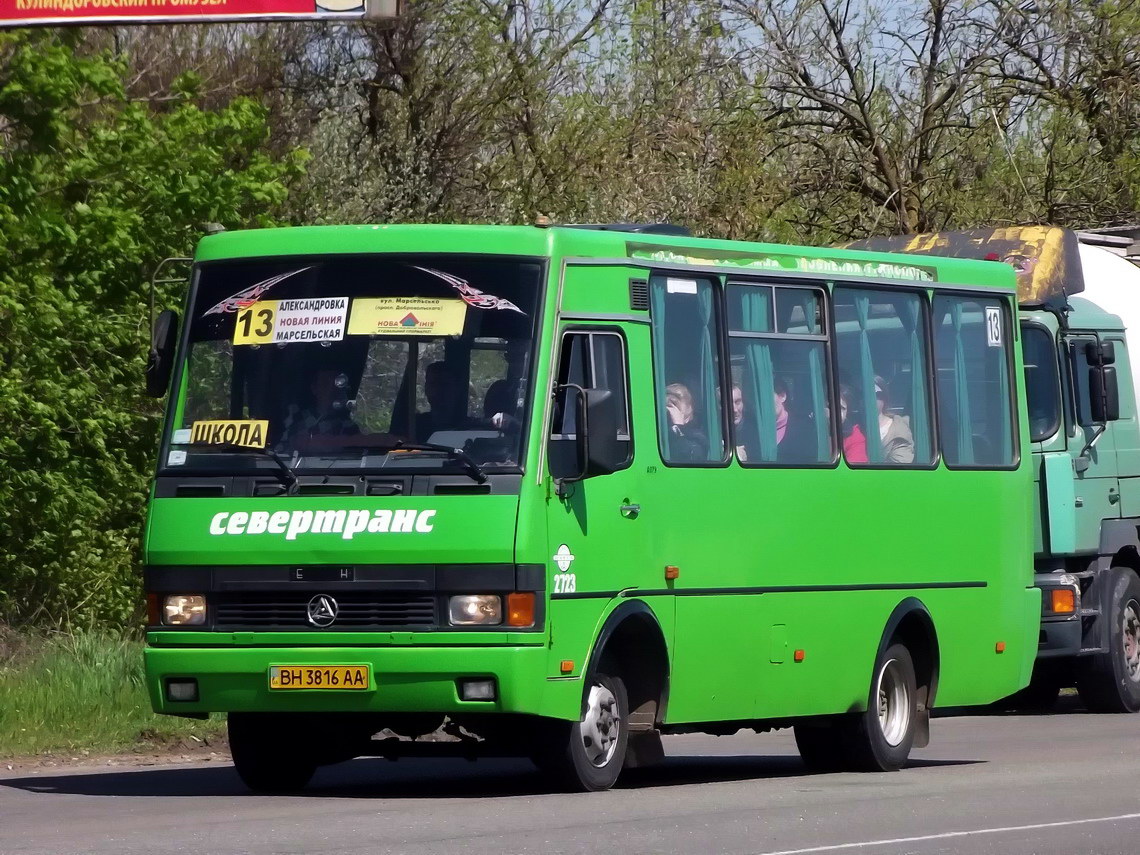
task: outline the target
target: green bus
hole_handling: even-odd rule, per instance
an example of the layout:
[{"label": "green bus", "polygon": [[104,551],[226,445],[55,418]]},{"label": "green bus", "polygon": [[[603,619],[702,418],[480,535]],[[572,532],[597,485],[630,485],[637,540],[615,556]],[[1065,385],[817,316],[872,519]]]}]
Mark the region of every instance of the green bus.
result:
[{"label": "green bus", "polygon": [[170,397],[145,534],[146,680],[155,711],[188,717],[227,712],[232,758],[246,785],[261,792],[303,788],[319,765],[362,757],[444,753],[528,756],[563,787],[598,791],[614,784],[622,769],[661,759],[661,734],[791,727],[809,768],[896,770],[927,740],[932,707],[987,704],[1027,685],[1037,648],[1041,594],[1033,585],[1033,496],[1013,269],[1000,263],[695,239],[670,226],[343,226],[221,232],[201,239],[181,325],[171,309],[157,316],[147,380],[150,394]]}]

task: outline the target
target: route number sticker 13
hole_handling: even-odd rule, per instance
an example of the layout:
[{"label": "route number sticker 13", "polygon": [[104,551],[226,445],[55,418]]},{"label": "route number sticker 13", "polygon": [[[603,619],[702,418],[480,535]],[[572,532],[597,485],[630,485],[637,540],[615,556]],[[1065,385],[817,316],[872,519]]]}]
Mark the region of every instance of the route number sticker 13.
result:
[{"label": "route number sticker 13", "polygon": [[1001,311],[1000,307],[992,306],[987,306],[985,309],[985,317],[987,337],[987,345],[990,347],[1001,347],[1002,343],[1002,324]]},{"label": "route number sticker 13", "polygon": [[236,316],[235,332],[233,344],[263,344],[272,342],[277,302],[273,301],[261,301],[239,310]]}]

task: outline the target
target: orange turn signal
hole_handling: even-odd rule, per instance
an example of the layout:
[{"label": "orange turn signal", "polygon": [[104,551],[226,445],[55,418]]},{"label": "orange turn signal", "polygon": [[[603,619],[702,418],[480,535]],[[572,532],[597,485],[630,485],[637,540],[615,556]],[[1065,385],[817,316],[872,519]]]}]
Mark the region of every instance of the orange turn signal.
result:
[{"label": "orange turn signal", "polygon": [[999,654],[1003,653],[1006,649],[1006,645],[1004,641],[998,641],[995,646],[995,652]]},{"label": "orange turn signal", "polygon": [[535,625],[535,594],[530,592],[507,594],[507,625],[515,627],[529,627]]},{"label": "orange turn signal", "polygon": [[1051,610],[1055,613],[1067,613],[1072,614],[1075,610],[1075,594],[1073,590],[1069,588],[1051,589]]},{"label": "orange turn signal", "polygon": [[667,565],[664,570],[664,578],[667,580],[676,580],[679,576],[679,566]]},{"label": "orange turn signal", "polygon": [[571,673],[574,668],[574,660],[562,660],[560,664],[560,671],[563,673]]},{"label": "orange turn signal", "polygon": [[805,650],[801,649],[796,649],[793,655],[794,661],[797,663],[803,662],[805,658]]}]

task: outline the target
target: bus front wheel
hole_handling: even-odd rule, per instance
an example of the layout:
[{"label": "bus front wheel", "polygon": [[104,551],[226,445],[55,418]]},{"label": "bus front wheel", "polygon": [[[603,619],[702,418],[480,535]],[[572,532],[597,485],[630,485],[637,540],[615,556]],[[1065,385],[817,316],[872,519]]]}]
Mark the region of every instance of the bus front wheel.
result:
[{"label": "bus front wheel", "polygon": [[858,771],[892,771],[900,769],[907,761],[914,739],[917,714],[917,696],[915,668],[910,652],[904,645],[896,643],[890,645],[877,657],[867,711],[852,718],[844,741],[849,767]]},{"label": "bus front wheel", "polygon": [[318,764],[305,749],[295,730],[288,727],[286,716],[250,713],[231,713],[228,718],[228,734],[231,755],[238,775],[250,790],[257,793],[280,793],[295,792],[304,788],[312,777]]},{"label": "bus front wheel", "polygon": [[627,693],[623,682],[617,675],[600,670],[587,681],[581,719],[577,721],[548,720],[538,729],[533,755],[536,765],[560,787],[580,791],[599,791],[608,789],[616,783],[624,765],[627,751],[629,715]]}]

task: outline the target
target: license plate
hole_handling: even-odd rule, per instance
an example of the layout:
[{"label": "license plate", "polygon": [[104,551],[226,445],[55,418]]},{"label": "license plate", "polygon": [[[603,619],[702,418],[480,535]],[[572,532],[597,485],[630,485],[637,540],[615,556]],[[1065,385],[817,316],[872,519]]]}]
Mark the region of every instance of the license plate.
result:
[{"label": "license plate", "polygon": [[270,667],[270,690],[302,689],[331,690],[367,690],[371,688],[369,667],[365,665],[344,666],[308,665],[276,665]]}]

